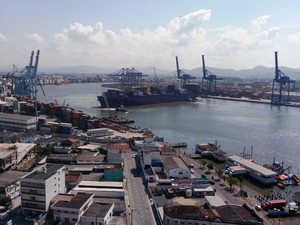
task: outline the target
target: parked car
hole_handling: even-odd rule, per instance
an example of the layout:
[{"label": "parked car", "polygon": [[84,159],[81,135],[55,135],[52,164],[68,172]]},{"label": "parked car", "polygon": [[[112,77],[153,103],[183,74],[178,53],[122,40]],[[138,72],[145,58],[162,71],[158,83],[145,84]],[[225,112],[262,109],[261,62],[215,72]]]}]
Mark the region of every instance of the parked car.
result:
[{"label": "parked car", "polygon": [[262,207],[260,205],[256,205],[255,208],[257,211],[262,211]]}]

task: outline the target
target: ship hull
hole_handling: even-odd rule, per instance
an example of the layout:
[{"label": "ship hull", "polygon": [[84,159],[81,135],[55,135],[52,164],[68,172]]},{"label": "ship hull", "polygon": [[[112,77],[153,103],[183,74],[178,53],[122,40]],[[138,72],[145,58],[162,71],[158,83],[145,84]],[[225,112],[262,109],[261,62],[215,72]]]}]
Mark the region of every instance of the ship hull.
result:
[{"label": "ship hull", "polygon": [[199,95],[199,93],[181,93],[177,94],[165,94],[153,95],[131,96],[123,96],[111,97],[107,97],[106,96],[107,104],[104,97],[102,96],[98,96],[98,100],[100,103],[100,107],[102,108],[115,107],[119,107],[121,104],[125,107],[133,106],[146,105],[156,104],[167,103],[184,101],[188,101],[191,99],[195,100]]}]

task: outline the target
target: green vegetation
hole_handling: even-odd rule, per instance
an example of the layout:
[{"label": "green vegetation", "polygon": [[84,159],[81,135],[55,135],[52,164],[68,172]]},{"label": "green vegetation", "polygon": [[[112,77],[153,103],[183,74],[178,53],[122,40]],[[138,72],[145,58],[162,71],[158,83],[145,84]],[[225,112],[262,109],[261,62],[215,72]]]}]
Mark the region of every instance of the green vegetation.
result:
[{"label": "green vegetation", "polygon": [[230,191],[232,191],[232,186],[238,184],[239,180],[237,178],[230,176],[228,177],[226,178],[228,179],[226,179],[230,187]]}]

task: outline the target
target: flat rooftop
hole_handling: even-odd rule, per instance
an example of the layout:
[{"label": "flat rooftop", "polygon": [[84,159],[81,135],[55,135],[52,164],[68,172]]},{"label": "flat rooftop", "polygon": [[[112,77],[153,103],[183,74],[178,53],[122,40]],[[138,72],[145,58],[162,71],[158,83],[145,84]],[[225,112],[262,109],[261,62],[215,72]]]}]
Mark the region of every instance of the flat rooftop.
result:
[{"label": "flat rooftop", "polygon": [[118,182],[102,181],[81,181],[78,185],[78,187],[83,187],[87,188],[91,187],[98,188],[123,188],[123,182]]},{"label": "flat rooftop", "polygon": [[54,207],[69,208],[73,208],[78,209],[82,207],[93,195],[94,194],[90,194],[78,193],[72,199],[68,201],[58,201],[52,206]]},{"label": "flat rooftop", "polygon": [[36,117],[32,116],[31,116],[16,114],[0,113],[0,118],[3,119],[10,119],[21,120],[25,121]]},{"label": "flat rooftop", "polygon": [[[46,180],[56,173],[57,171],[58,170],[64,167],[64,165],[54,164],[47,164],[44,166],[42,166],[25,177],[27,179],[44,180]],[[45,167],[46,165],[46,171],[44,172],[42,172],[42,168]]]},{"label": "flat rooftop", "polygon": [[9,170],[9,171],[2,173],[0,173],[0,186],[7,186],[11,184],[20,180],[20,179],[28,174],[28,172],[24,172],[18,171]]},{"label": "flat rooftop", "polygon": [[114,204],[106,204],[92,203],[92,205],[87,209],[83,215],[83,216],[90,217],[98,217],[102,218],[105,217],[108,212],[113,205]]},{"label": "flat rooftop", "polygon": [[228,156],[228,160],[229,159],[233,161],[234,161],[242,166],[257,172],[264,176],[268,177],[277,175],[277,173],[273,171],[255,163],[241,157],[236,155],[231,155],[233,156]]}]

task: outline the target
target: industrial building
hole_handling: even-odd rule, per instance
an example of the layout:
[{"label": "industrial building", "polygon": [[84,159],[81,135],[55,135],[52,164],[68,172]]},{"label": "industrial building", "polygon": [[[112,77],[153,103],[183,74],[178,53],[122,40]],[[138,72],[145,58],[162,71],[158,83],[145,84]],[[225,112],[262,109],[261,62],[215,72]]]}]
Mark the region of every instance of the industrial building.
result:
[{"label": "industrial building", "polygon": [[4,128],[5,129],[20,131],[29,130],[36,130],[37,118],[32,116],[23,115],[15,114],[1,113],[0,111],[0,127]]},{"label": "industrial building", "polygon": [[257,164],[249,160],[243,158],[239,156],[234,155],[232,156],[228,156],[226,164],[230,166],[237,165],[239,165],[247,169],[248,171],[248,175],[254,179],[255,179],[265,184],[274,184],[276,181],[276,177],[277,173],[271,170]]},{"label": "industrial building", "polygon": [[176,156],[168,156],[164,157],[161,157],[161,159],[163,163],[164,168],[164,172],[167,178],[191,178],[191,172],[189,168],[187,166],[182,160],[182,159]]}]

